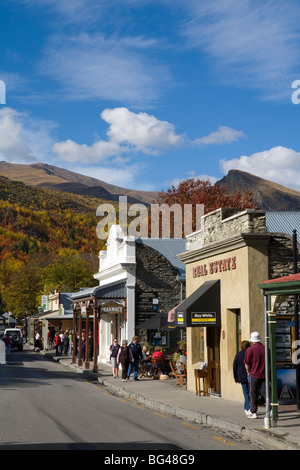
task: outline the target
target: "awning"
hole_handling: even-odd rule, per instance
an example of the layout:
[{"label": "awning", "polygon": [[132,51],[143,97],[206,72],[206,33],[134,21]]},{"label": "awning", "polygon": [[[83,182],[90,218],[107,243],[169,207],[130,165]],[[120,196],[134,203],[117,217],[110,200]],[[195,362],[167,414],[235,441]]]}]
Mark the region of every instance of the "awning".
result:
[{"label": "awning", "polygon": [[136,329],[145,329],[162,330],[160,329],[166,330],[167,326],[167,316],[161,313],[157,313],[147,320],[141,323],[136,326]]},{"label": "awning", "polygon": [[207,281],[203,284],[177,307],[175,308],[176,318],[175,320],[176,326],[187,327],[204,327],[220,326],[221,320],[220,293],[220,280],[213,281]]},{"label": "awning", "polygon": [[44,319],[49,321],[58,320],[68,320],[73,319],[73,314],[67,314],[65,315],[52,315],[47,316],[47,315],[40,317],[40,319],[44,320]]},{"label": "awning", "polygon": [[173,323],[175,321],[176,317],[176,310],[183,302],[183,301],[181,302],[171,309],[168,313],[168,322],[172,322]]}]

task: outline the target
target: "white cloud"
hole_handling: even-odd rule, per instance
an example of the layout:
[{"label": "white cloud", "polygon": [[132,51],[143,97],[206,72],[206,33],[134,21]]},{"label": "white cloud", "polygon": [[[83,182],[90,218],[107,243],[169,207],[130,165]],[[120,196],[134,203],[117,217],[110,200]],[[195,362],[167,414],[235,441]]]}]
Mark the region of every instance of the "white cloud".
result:
[{"label": "white cloud", "polygon": [[192,0],[187,7],[190,15],[190,21],[186,21],[182,30],[189,46],[197,48],[204,52],[217,76],[222,83],[236,85],[262,91],[265,98],[274,99],[285,97],[290,97],[290,90],[291,78],[298,69],[300,55],[299,48],[300,37],[299,28],[300,10],[296,2],[289,0],[282,2],[275,0],[242,0],[228,0],[224,2],[217,0],[201,0],[201,2]]},{"label": "white cloud", "polygon": [[136,106],[150,105],[158,101],[161,97],[162,91],[172,83],[172,77],[168,66],[160,64],[145,53],[153,43],[144,40],[140,37],[136,38],[106,38],[100,34],[92,35],[88,33],[70,37],[60,35],[53,37],[40,64],[39,70],[42,75],[46,75],[60,84],[60,88],[57,92],[61,99],[75,101],[96,100],[119,102]]},{"label": "white cloud", "polygon": [[63,160],[70,161],[80,161],[84,163],[94,163],[103,161],[113,157],[117,157],[122,154],[142,151],[143,153],[156,154],[160,152],[160,150],[179,145],[182,139],[181,136],[176,135],[173,125],[165,121],[160,121],[154,116],[144,113],[134,113],[125,108],[117,108],[113,109],[105,109],[101,114],[102,119],[109,124],[109,128],[107,132],[108,141],[100,140],[89,146],[85,144],[80,145],[71,140],[56,143],[53,147],[53,152],[59,155]]},{"label": "white cloud", "polygon": [[199,145],[222,144],[231,143],[240,139],[241,138],[245,137],[245,135],[242,131],[238,131],[234,129],[230,128],[226,126],[220,126],[217,131],[213,132],[206,136],[201,138],[195,139],[193,142],[194,144]]},{"label": "white cloud", "polygon": [[[138,189],[137,186],[140,183],[137,183],[140,169],[137,165],[132,165],[125,167],[113,167],[111,166],[107,167],[99,165],[95,166],[91,165],[86,167],[82,166],[74,167],[71,168],[72,171],[92,177],[113,185],[122,187],[127,188]],[[141,188],[145,189],[145,185],[141,184]]]},{"label": "white cloud", "polygon": [[10,162],[27,163],[41,161],[49,156],[51,147],[53,140],[50,135],[56,125],[53,122],[40,120],[36,120],[26,113],[22,113],[8,107],[6,107],[0,110],[0,158]]},{"label": "white cloud", "polygon": [[276,146],[268,150],[258,152],[248,156],[244,155],[240,157],[229,160],[221,160],[220,163],[222,168],[225,173],[232,169],[244,171],[293,189],[300,191],[300,152],[297,152],[292,149],[280,146]]},{"label": "white cloud", "polygon": [[155,116],[144,113],[134,113],[125,108],[116,108],[114,109],[107,109],[102,112],[101,116],[110,126],[107,134],[112,142],[129,144],[133,146],[138,150],[142,150],[146,153],[179,145],[184,139],[175,133],[174,125],[168,122],[158,120]]},{"label": "white cloud", "polygon": [[125,148],[121,148],[119,145],[112,142],[100,141],[94,143],[93,145],[89,146],[85,144],[80,145],[73,141],[69,139],[62,142],[58,142],[54,144],[52,148],[53,152],[57,154],[65,161],[72,161],[70,162],[79,161],[86,164],[88,163],[91,164],[105,160],[110,157],[114,157],[127,150]]}]

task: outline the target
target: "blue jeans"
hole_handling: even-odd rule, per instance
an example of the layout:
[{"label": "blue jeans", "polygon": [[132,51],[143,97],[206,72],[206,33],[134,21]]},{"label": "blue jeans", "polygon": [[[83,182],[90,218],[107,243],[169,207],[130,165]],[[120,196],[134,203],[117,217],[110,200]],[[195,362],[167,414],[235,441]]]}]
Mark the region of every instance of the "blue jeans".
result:
[{"label": "blue jeans", "polygon": [[127,376],[129,378],[132,371],[133,368],[134,370],[133,379],[137,378],[139,366],[139,359],[134,359],[134,361],[131,361],[129,365]]},{"label": "blue jeans", "polygon": [[249,383],[247,382],[241,383],[244,396],[244,409],[248,411],[250,408],[250,400],[249,387]]}]

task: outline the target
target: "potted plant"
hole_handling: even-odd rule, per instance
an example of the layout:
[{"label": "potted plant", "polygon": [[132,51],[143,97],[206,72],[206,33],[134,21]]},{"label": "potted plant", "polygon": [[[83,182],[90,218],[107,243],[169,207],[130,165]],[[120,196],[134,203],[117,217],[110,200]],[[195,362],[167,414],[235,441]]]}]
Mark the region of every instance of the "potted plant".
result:
[{"label": "potted plant", "polygon": [[174,363],[176,364],[177,360],[178,362],[180,358],[180,354],[179,352],[175,352],[172,357]]}]

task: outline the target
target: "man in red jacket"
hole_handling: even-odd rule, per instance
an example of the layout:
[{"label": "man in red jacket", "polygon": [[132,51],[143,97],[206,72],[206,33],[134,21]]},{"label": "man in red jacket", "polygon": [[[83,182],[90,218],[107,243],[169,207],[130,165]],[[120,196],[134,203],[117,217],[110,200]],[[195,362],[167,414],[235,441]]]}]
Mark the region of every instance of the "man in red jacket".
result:
[{"label": "man in red jacket", "polygon": [[248,418],[257,418],[258,396],[261,395],[265,400],[265,347],[261,343],[261,338],[259,332],[252,332],[251,335],[250,342],[252,342],[252,346],[246,350],[245,357],[244,361],[247,372],[250,376],[250,413],[248,414]]}]

